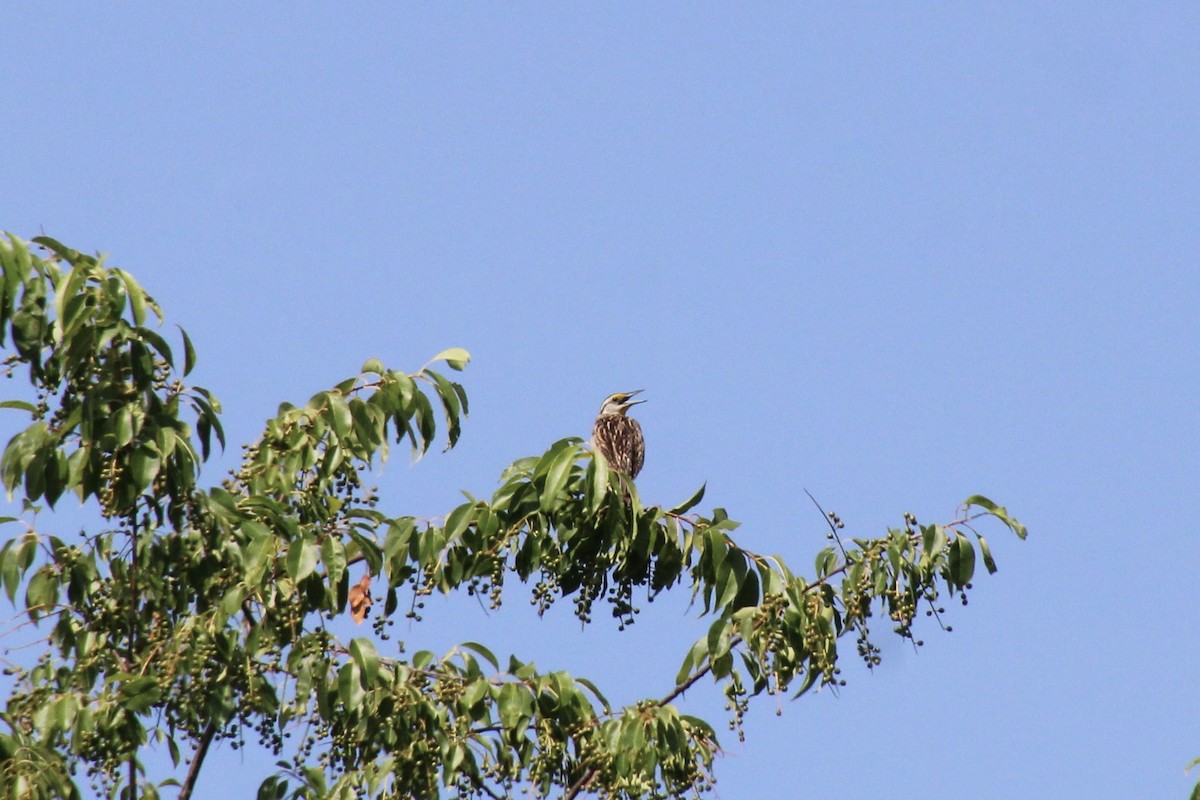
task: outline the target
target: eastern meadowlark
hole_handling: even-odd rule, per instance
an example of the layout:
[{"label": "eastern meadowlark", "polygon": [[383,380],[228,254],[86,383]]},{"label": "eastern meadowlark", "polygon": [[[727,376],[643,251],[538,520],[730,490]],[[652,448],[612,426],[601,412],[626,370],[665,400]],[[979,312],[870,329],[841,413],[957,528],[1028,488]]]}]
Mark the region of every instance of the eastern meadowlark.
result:
[{"label": "eastern meadowlark", "polygon": [[636,420],[626,415],[632,406],[646,401],[629,399],[644,390],[635,391],[612,394],[603,403],[594,424],[592,438],[593,447],[604,456],[611,468],[627,474],[631,479],[636,477],[643,466],[645,446],[642,429]]}]

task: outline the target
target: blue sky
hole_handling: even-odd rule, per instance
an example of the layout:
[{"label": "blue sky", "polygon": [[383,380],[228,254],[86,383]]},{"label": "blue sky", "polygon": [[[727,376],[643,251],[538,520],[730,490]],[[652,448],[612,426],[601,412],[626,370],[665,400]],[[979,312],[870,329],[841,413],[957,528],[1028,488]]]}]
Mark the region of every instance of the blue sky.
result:
[{"label": "blue sky", "polygon": [[[857,535],[875,535],[910,510],[924,521],[949,520],[960,500],[979,491],[1004,504],[1031,528],[1027,543],[991,531],[1001,573],[977,580],[969,609],[951,609],[952,634],[926,629],[920,655],[884,639],[884,664],[871,676],[847,658],[847,688],[776,707],[769,698],[751,710],[744,747],[730,737],[718,773],[721,800],[784,796],[965,798],[1184,797],[1195,778],[1182,769],[1200,750],[1197,497],[1200,333],[1200,8],[1194,4],[695,4],[359,6],[126,4],[14,6],[0,12],[7,48],[0,66],[0,227],[28,238],[44,232],[134,272],[198,346],[197,380],[222,398],[233,449],[205,473],[212,483],[281,400],[301,401],[375,358],[414,371],[443,347],[466,346],[475,358],[464,377],[473,408],[458,449],[411,466],[398,454],[377,477],[386,510],[435,517],[457,504],[460,488],[487,495],[504,465],[568,435],[586,436],[601,398],[613,391],[644,387],[648,457],[638,486],[646,502],[676,503],[707,480],[708,499],[742,521],[739,542],[809,569],[825,529],[801,491],[807,487]],[[477,637],[547,668],[570,667],[612,688],[614,700],[664,695],[687,648],[706,628],[677,605],[656,603],[623,635],[603,621],[580,633],[565,604],[539,622],[516,590],[491,618],[468,604],[432,603],[426,622],[397,634],[413,650]],[[221,750],[200,793],[250,797],[270,762]],[[715,690],[699,685],[688,708],[720,715]]]}]

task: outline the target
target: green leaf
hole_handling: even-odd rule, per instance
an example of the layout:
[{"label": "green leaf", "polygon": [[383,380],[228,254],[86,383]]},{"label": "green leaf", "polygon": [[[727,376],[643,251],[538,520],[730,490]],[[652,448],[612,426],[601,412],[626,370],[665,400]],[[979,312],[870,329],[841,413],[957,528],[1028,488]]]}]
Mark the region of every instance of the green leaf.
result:
[{"label": "green leaf", "polygon": [[291,542],[285,561],[285,565],[288,575],[297,583],[312,574],[318,564],[318,550],[316,545],[303,539],[296,539]]},{"label": "green leaf", "polygon": [[529,716],[532,709],[532,698],[527,690],[519,684],[513,683],[506,683],[501,687],[497,704],[501,723],[505,729],[514,730],[522,726],[523,719]]},{"label": "green leaf", "polygon": [[31,617],[36,619],[55,605],[58,599],[58,582],[50,568],[44,566],[35,573],[28,585],[26,593],[26,605]]},{"label": "green leaf", "polygon": [[458,397],[462,410],[463,415],[466,416],[469,414],[469,403],[467,394],[465,388],[460,384],[456,382],[452,382],[451,384]]},{"label": "green leaf", "polygon": [[227,617],[231,617],[239,611],[248,594],[247,586],[239,584],[234,586],[227,591],[222,599],[220,606],[221,612]]},{"label": "green leaf", "polygon": [[716,732],[708,722],[701,718],[689,715],[680,715],[680,719],[692,727],[700,731],[704,737],[714,742],[718,741],[717,740]]},{"label": "green leaf", "polygon": [[708,642],[707,638],[700,638],[692,647],[686,656],[676,677],[675,682],[677,686],[683,684],[691,675],[696,666],[704,662],[708,652]]},{"label": "green leaf", "polygon": [[182,337],[185,359],[183,373],[185,377],[190,374],[196,363],[196,354],[192,343],[186,331],[181,327],[177,326]]},{"label": "green leaf", "polygon": [[436,434],[436,421],[431,403],[423,392],[415,391],[411,400],[414,406],[413,413],[416,420],[419,436],[410,432],[413,440],[414,449],[419,449],[419,454],[423,455],[429,449]]},{"label": "green leaf", "polygon": [[158,702],[163,694],[156,678],[149,676],[143,676],[124,682],[119,689],[120,702],[127,710],[137,713],[148,709]]},{"label": "green leaf", "polygon": [[343,665],[339,670],[337,680],[337,686],[338,698],[348,711],[355,711],[361,704],[365,694],[361,679],[361,670],[357,662],[351,661]]},{"label": "green leaf", "polygon": [[828,547],[821,550],[817,555],[815,559],[815,569],[817,578],[823,578],[830,574],[836,567],[838,561],[837,557],[837,553],[833,547]]},{"label": "green leaf", "polygon": [[90,297],[83,294],[77,294],[68,301],[61,317],[55,321],[55,334],[57,341],[64,342],[73,335],[88,316],[87,312],[91,311],[86,302]]},{"label": "green leaf", "polygon": [[305,766],[302,771],[305,782],[310,790],[310,793],[302,796],[307,797],[313,796],[323,798],[328,794],[327,785],[324,771],[321,767],[315,766]]},{"label": "green leaf", "polygon": [[689,499],[671,509],[669,513],[680,515],[684,514],[699,504],[703,499],[706,489],[706,481]]},{"label": "green leaf", "polygon": [[1027,530],[1024,525],[1008,514],[1006,508],[998,505],[989,499],[981,495],[974,495],[963,501],[963,506],[967,508],[974,506],[983,508],[990,514],[1000,520],[1022,539],[1027,538]]},{"label": "green leaf", "polygon": [[328,577],[328,581],[331,586],[336,586],[341,580],[347,565],[347,559],[344,544],[335,536],[327,536],[321,544],[321,560],[325,567]]},{"label": "green leaf", "polygon": [[462,697],[463,706],[468,709],[473,707],[490,692],[490,686],[487,680],[482,678],[469,683],[464,690]]},{"label": "green leaf", "polygon": [[223,450],[225,446],[225,439],[222,425],[218,416],[221,404],[206,390],[199,387],[193,387],[194,394],[189,398],[197,415],[197,434],[200,438],[203,458],[207,459],[210,453],[210,434],[215,433]]},{"label": "green leaf", "polygon": [[161,460],[156,448],[149,444],[143,444],[134,451],[130,459],[130,472],[138,492],[142,492],[149,487],[158,473],[161,465]]},{"label": "green leaf", "polygon": [[601,705],[604,713],[610,713],[611,706],[605,695],[601,693],[599,689],[587,678],[580,677],[576,679],[576,682],[584,686],[594,695]]},{"label": "green leaf", "polygon": [[168,748],[168,751],[174,767],[178,767],[180,763],[182,755],[181,751],[174,737],[169,735],[165,737]]},{"label": "green leaf", "polygon": [[797,699],[809,691],[814,684],[819,676],[819,672],[812,668],[811,664],[805,671],[804,678],[798,690],[792,696],[792,700]]},{"label": "green leaf", "polygon": [[456,347],[444,350],[435,356],[430,362],[444,360],[450,368],[461,372],[470,359],[469,352],[462,348]]},{"label": "green leaf", "polygon": [[364,683],[368,685],[374,683],[379,672],[380,657],[373,643],[368,639],[360,637],[352,640],[349,647],[350,653],[355,662],[360,668]]},{"label": "green leaf", "polygon": [[22,410],[29,412],[32,415],[37,413],[37,408],[32,404],[24,401],[16,400],[8,400],[6,401],[0,402],[0,409],[5,408],[10,408]]},{"label": "green leaf", "polygon": [[444,782],[448,785],[455,783],[455,779],[459,772],[459,768],[462,764],[466,756],[466,748],[457,743],[451,743],[448,747],[444,755],[442,760],[445,773]]},{"label": "green leaf", "polygon": [[45,465],[44,476],[45,491],[44,496],[48,505],[53,508],[66,487],[66,483],[68,476],[68,464],[66,455],[60,449],[53,449],[48,454]]},{"label": "green leaf", "polygon": [[130,406],[123,406],[117,413],[113,421],[113,434],[115,441],[115,446],[117,449],[122,448],[131,443],[135,435],[133,413]]},{"label": "green leaf", "polygon": [[731,553],[722,563],[718,569],[715,583],[716,599],[716,609],[721,610],[729,607],[739,591],[739,585],[734,565],[741,564],[744,571],[744,563],[741,559],[739,554]]},{"label": "green leaf", "polygon": [[437,394],[442,404],[444,415],[448,428],[448,442],[447,449],[454,447],[458,440],[461,433],[461,420],[462,410],[460,406],[459,396],[451,382],[438,373],[427,369],[424,373],[434,382]]},{"label": "green leaf", "polygon": [[729,620],[725,618],[719,618],[711,625],[706,638],[707,651],[710,659],[714,660],[729,653],[732,642]]},{"label": "green leaf", "polygon": [[123,281],[130,303],[134,324],[139,327],[145,324],[146,300],[145,292],[130,274],[120,269],[111,270]]},{"label": "green leaf", "polygon": [[257,586],[261,584],[268,567],[273,561],[276,550],[276,540],[266,525],[254,520],[242,520],[241,527],[248,540],[242,547],[243,572],[243,579],[248,586]]},{"label": "green leaf", "polygon": [[353,417],[345,398],[337,392],[330,391],[323,394],[328,405],[328,415],[335,432],[339,438],[344,438],[349,434],[353,426]]},{"label": "green leaf", "polygon": [[941,555],[947,544],[948,540],[945,528],[940,525],[929,525],[921,526],[922,536],[922,544],[921,563],[923,567],[932,563],[934,559]]},{"label": "green leaf", "polygon": [[370,373],[383,376],[386,371],[384,366],[380,360],[376,358],[370,358],[365,361],[360,370],[361,373]]},{"label": "green leaf", "polygon": [[639,719],[626,718],[618,742],[618,751],[626,753],[637,753],[645,744],[645,728]]},{"label": "green leaf", "polygon": [[497,659],[490,649],[481,644],[471,641],[460,643],[459,646],[475,653],[486,660],[495,670],[499,670],[499,665]]},{"label": "green leaf", "polygon": [[173,354],[167,342],[157,333],[149,329],[143,327],[137,329],[137,333],[141,338],[152,346],[169,365],[174,366]]},{"label": "green leaf", "polygon": [[980,552],[989,574],[995,574],[998,569],[990,550],[990,546],[984,536],[976,534],[980,547]]},{"label": "green leaf", "polygon": [[289,786],[286,780],[279,776],[273,775],[268,777],[261,783],[256,796],[256,800],[283,800],[287,793]]},{"label": "green leaf", "polygon": [[719,528],[709,528],[705,534],[706,552],[710,557],[715,576],[730,549],[726,535]]},{"label": "green leaf", "polygon": [[0,580],[10,603],[15,601],[16,593],[20,583],[21,575],[18,566],[15,552],[10,548],[11,542],[5,544],[3,549],[0,553]]},{"label": "green leaf", "polygon": [[[27,533],[18,540],[13,540],[6,543],[1,551],[0,569],[6,594],[10,602],[15,602],[16,594],[20,583],[24,575],[32,563],[37,551],[39,540],[37,534]],[[47,597],[43,594],[38,599],[44,601]],[[52,596],[49,602],[53,602]]]},{"label": "green leaf", "polygon": [[954,580],[959,586],[964,586],[972,580],[975,566],[975,551],[967,537],[958,533],[952,546],[952,562],[951,567]]},{"label": "green leaf", "polygon": [[464,503],[454,509],[447,518],[445,526],[445,539],[448,544],[456,542],[469,527],[475,515],[477,508],[475,503]]},{"label": "green leaf", "polygon": [[546,512],[552,512],[558,508],[562,499],[560,495],[565,487],[570,474],[571,468],[578,456],[578,447],[568,443],[561,447],[558,452],[553,454],[546,472],[546,478],[539,499],[540,508]]},{"label": "green leaf", "polygon": [[55,339],[60,342],[64,339],[64,330],[68,315],[67,307],[73,300],[77,300],[80,291],[87,277],[88,270],[81,267],[76,267],[71,270],[60,284],[55,296]]},{"label": "green leaf", "polygon": [[586,475],[586,483],[588,507],[589,513],[594,514],[602,507],[609,488],[609,470],[607,461],[603,454],[597,450],[593,450],[591,459],[588,464]]},{"label": "green leaf", "polygon": [[746,563],[741,560],[742,567],[739,571],[739,586],[738,591],[732,602],[731,607],[736,610],[759,605],[760,599],[760,586],[757,572],[747,568]]}]

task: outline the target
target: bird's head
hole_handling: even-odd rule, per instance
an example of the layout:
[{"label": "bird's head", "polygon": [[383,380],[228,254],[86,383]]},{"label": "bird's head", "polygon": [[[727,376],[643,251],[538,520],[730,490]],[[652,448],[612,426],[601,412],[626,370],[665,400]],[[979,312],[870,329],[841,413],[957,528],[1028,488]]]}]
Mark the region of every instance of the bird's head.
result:
[{"label": "bird's head", "polygon": [[625,415],[632,406],[646,401],[630,399],[644,390],[640,389],[628,392],[622,392],[613,394],[607,397],[603,403],[599,413],[601,416],[606,415]]}]

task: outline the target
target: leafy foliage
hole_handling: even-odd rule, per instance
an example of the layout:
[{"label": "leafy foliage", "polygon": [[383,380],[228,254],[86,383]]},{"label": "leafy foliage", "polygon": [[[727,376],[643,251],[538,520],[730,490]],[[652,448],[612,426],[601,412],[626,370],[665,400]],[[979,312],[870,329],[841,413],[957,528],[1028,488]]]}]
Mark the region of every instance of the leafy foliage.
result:
[{"label": "leafy foliage", "polygon": [[[945,595],[966,597],[979,559],[995,572],[988,543],[970,527],[976,516],[993,517],[1023,538],[1025,528],[986,497],[969,497],[957,520],[921,526],[911,516],[880,538],[843,540],[837,515],[829,515],[831,545],[817,554],[813,578],[800,577],[779,559],[741,548],[725,510],[696,514],[704,489],[676,507],[644,506],[631,484],[575,439],[562,439],[541,456],[520,459],[505,471],[492,498],[465,501],[438,523],[385,514],[361,477],[397,443],[424,455],[444,429],[448,448],[456,443],[469,402],[462,386],[431,366],[462,370],[470,355],[449,349],[411,375],[369,359],[359,373],[299,405],[283,404],[222,486],[198,487],[199,466],[215,442],[224,445],[219,402],[205,389],[184,384],[196,354],[181,330],[182,367],[168,343],[145,323],[162,310],[129,274],[42,237],[43,256],[11,235],[1,245],[0,344],[12,343],[6,370],[26,369],[37,397],[0,404],[31,417],[0,458],[0,477],[31,512],[70,493],[97,506],[102,529],[67,540],[28,528],[0,546],[0,587],[34,624],[47,627],[48,645],[31,668],[11,667],[16,685],[0,720],[0,796],[79,797],[78,770],[103,791],[157,797],[138,760],[144,747],[163,746],[183,772],[179,796],[189,798],[209,745],[220,738],[239,748],[252,739],[280,756],[279,770],[262,781],[259,798],[511,796],[525,786],[542,796],[673,797],[711,789],[719,739],[709,722],[680,713],[673,701],[706,676],[723,688],[736,732],[753,696],[841,684],[838,640],[854,631],[859,655],[871,666],[880,662],[867,627],[879,617],[916,644],[913,624]],[[392,617],[420,618],[421,597],[465,590],[499,608],[509,579],[529,585],[539,614],[561,598],[571,598],[579,620],[589,623],[596,603],[607,603],[621,628],[635,620],[638,599],[685,586],[709,622],[662,696],[614,709],[591,681],[559,671],[543,672],[511,655],[504,663],[482,644],[467,641],[443,656],[424,650],[405,658],[384,658],[375,647]],[[360,562],[382,591],[374,636],[338,640],[328,622],[347,610],[350,566]],[[355,586],[358,610],[370,582]]]}]

